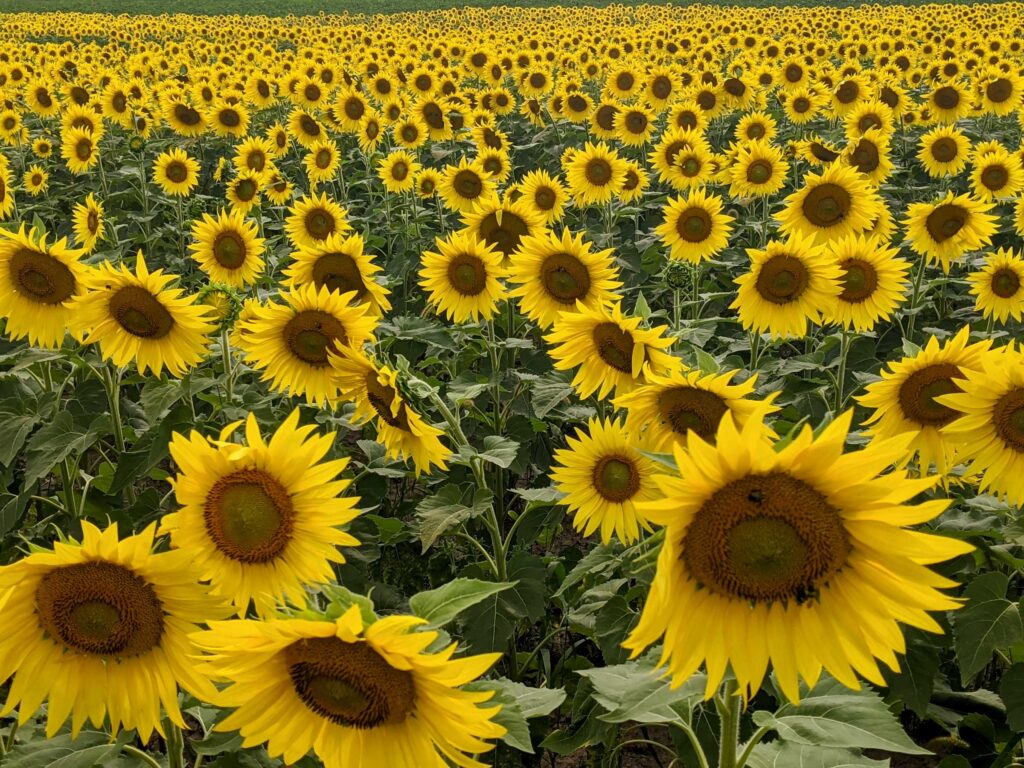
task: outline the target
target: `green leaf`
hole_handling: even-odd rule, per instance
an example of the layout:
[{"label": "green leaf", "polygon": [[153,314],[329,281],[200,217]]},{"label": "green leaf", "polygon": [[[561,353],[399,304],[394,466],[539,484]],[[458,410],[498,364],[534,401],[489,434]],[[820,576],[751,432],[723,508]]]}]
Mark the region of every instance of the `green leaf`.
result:
[{"label": "green leaf", "polygon": [[906,641],[907,645],[906,655],[901,664],[901,670],[898,675],[887,671],[886,675],[890,688],[890,692],[901,699],[906,707],[923,719],[926,715],[935,685],[935,678],[940,666],[939,650],[931,636],[919,630],[912,629],[907,631]]},{"label": "green leaf", "polygon": [[974,579],[963,592],[968,601],[963,608],[953,614],[953,628],[956,654],[963,685],[968,685],[975,675],[989,663],[994,652],[1024,640],[1024,626],[1019,605],[1006,599],[1008,577],[998,572],[988,572]]},{"label": "green leaf", "polygon": [[20,413],[5,404],[9,402],[4,400],[4,406],[0,408],[0,465],[9,466],[24,444],[29,434],[40,419],[38,413]]},{"label": "green leaf", "polygon": [[465,610],[489,597],[512,587],[515,583],[503,582],[491,582],[468,578],[456,578],[439,588],[418,593],[410,598],[409,602],[412,613],[427,620],[432,627],[444,626]]},{"label": "green leaf", "polygon": [[720,366],[717,360],[710,354],[697,346],[694,350],[699,369],[703,372],[712,374],[716,373],[720,370]]},{"label": "green leaf", "polygon": [[491,494],[485,489],[477,489],[474,493],[472,501],[468,504],[463,503],[461,489],[455,485],[446,485],[441,491],[424,499],[417,505],[416,512],[419,522],[419,533],[423,552],[427,551],[443,533],[469,520],[484,514],[490,508]]},{"label": "green leaf", "polygon": [[508,468],[515,459],[519,449],[518,443],[502,436],[490,435],[483,438],[483,450],[477,451],[471,446],[464,446],[459,456],[467,462],[475,456],[486,462],[502,468]]},{"label": "green leaf", "polygon": [[560,689],[537,689],[502,678],[477,681],[463,687],[468,690],[475,691],[491,690],[495,692],[494,696],[487,704],[501,703],[502,709],[493,720],[508,729],[502,740],[508,745],[520,751],[532,754],[534,750],[527,720],[531,718],[545,716],[558,707],[566,697],[565,691]]},{"label": "green leaf", "polygon": [[552,374],[535,381],[531,388],[531,404],[535,417],[542,420],[553,410],[572,396],[574,389],[570,383],[557,374]]},{"label": "green leaf", "polygon": [[888,768],[890,760],[874,760],[863,756],[858,751],[798,744],[777,741],[770,743],[763,743],[756,746],[748,759],[747,768]]},{"label": "green leaf", "polygon": [[640,660],[605,667],[578,671],[579,675],[589,679],[594,689],[594,700],[608,712],[600,716],[601,721],[613,723],[633,722],[646,723],[659,723],[689,721],[689,711],[703,699],[706,675],[696,674],[678,688],[672,690],[668,678],[663,677],[663,672],[655,670],[652,660]]},{"label": "green leaf", "polygon": [[1004,673],[999,683],[999,694],[1006,707],[1006,717],[1008,726],[1015,732],[1024,732],[1024,663],[1017,663]]},{"label": "green leaf", "polygon": [[[95,731],[81,731],[76,739],[72,739],[69,733],[59,734],[45,741],[30,741],[19,744],[12,749],[3,760],[3,768],[50,768],[56,764],[69,768],[73,766],[80,768],[92,768],[105,751],[115,746],[119,753],[121,744],[111,742],[108,734]],[[71,760],[84,752],[87,762],[80,763],[60,761]],[[97,747],[100,752],[93,752]]]},{"label": "green leaf", "polygon": [[365,622],[371,623],[377,620],[374,602],[370,597],[358,594],[338,584],[324,586],[322,592],[329,602],[325,614],[329,619],[333,620],[341,616],[353,605],[358,605]]},{"label": "green leaf", "polygon": [[58,413],[51,422],[42,427],[33,435],[28,444],[28,453],[24,483],[28,485],[49,474],[55,466],[69,456],[84,451],[98,440],[103,427],[109,425],[109,419],[105,416],[98,416],[86,431],[75,425],[71,414],[65,410]]},{"label": "green leaf", "polygon": [[899,723],[878,695],[870,690],[852,691],[830,678],[824,678],[797,704],[786,704],[773,714],[766,711],[754,712],[754,723],[774,729],[784,741],[811,746],[866,749],[870,748],[905,754],[932,754],[914,743],[902,729]]},{"label": "green leaf", "polygon": [[191,746],[197,755],[211,755],[240,750],[243,739],[237,732],[212,732],[200,741],[192,741]]}]

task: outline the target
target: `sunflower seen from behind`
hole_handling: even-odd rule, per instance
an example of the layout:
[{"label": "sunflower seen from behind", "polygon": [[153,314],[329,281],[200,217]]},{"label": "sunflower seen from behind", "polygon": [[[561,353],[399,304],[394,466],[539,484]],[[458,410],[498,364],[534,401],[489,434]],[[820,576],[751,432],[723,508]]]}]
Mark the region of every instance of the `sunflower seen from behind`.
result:
[{"label": "sunflower seen from behind", "polygon": [[122,367],[135,363],[140,373],[150,372],[159,376],[165,367],[172,376],[180,377],[203,360],[216,326],[211,320],[211,308],[196,303],[194,296],[185,294],[181,287],[171,287],[178,277],[159,269],[150,271],[141,252],[138,252],[134,271],[122,264],[116,266],[104,261],[87,281],[88,292],[77,298],[73,307],[77,325],[86,332],[84,344],[98,344],[100,356]]},{"label": "sunflower seen from behind", "polygon": [[1024,259],[1014,250],[1000,248],[987,256],[981,269],[970,273],[967,277],[971,294],[975,296],[975,308],[984,317],[998,323],[1006,323],[1008,319],[1020,320],[1024,311]]},{"label": "sunflower seen from behind", "polygon": [[842,289],[833,308],[827,315],[827,319],[858,332],[870,331],[880,322],[889,320],[904,299],[907,286],[906,277],[910,264],[898,256],[899,250],[879,241],[875,238],[862,235],[852,235],[832,243],[830,247],[841,272],[839,279]]},{"label": "sunflower seen from behind", "polygon": [[268,754],[294,764],[312,750],[327,768],[445,768],[449,760],[467,768],[484,768],[485,764],[470,757],[493,749],[490,739],[500,738],[506,730],[492,721],[501,707],[478,707],[494,695],[489,691],[468,691],[458,688],[481,676],[497,661],[499,653],[453,658],[455,643],[433,654],[425,651],[439,637],[436,631],[420,630],[423,618],[397,615],[367,619],[354,604],[337,620],[281,617],[269,622],[246,620],[210,623],[210,629],[193,636],[196,644],[206,652],[202,669],[228,684],[212,702],[233,711],[215,727],[221,731],[239,730],[245,749],[265,742]]},{"label": "sunflower seen from behind", "polygon": [[734,217],[723,213],[723,202],[720,197],[707,194],[704,190],[696,189],[690,191],[685,197],[669,198],[663,209],[664,222],[654,229],[659,238],[669,249],[670,258],[697,264],[713,258],[727,247]]},{"label": "sunflower seen from behind", "polygon": [[136,535],[119,538],[116,523],[102,531],[90,522],[83,521],[81,542],[71,539],[55,543],[50,551],[36,547],[30,555],[0,569],[0,602],[10,623],[0,640],[0,679],[13,678],[2,713],[6,717],[17,707],[19,724],[28,723],[45,702],[47,709],[46,736],[52,738],[70,717],[72,735],[76,737],[88,721],[99,730],[108,723],[112,730],[134,729],[145,743],[154,732],[164,735],[163,717],[182,729],[185,725],[178,703],[178,686],[207,701],[217,693],[207,676],[196,668],[190,634],[209,620],[227,616],[226,607],[198,582],[187,551],[153,552],[155,524]]},{"label": "sunflower seen from behind", "polygon": [[216,217],[203,213],[203,220],[193,222],[192,235],[195,242],[190,245],[192,256],[211,281],[227,284],[237,288],[243,288],[255,282],[263,273],[265,263],[262,257],[265,239],[259,237],[256,224],[246,220],[240,212],[221,209]]},{"label": "sunflower seen from behind", "polygon": [[347,234],[336,233],[317,243],[301,245],[291,254],[292,262],[284,271],[286,279],[284,285],[293,289],[311,283],[318,290],[325,287],[336,294],[354,293],[351,302],[368,306],[368,313],[378,318],[391,308],[388,289],[377,281],[377,277],[383,269],[374,262],[373,256],[365,252],[363,238],[359,233]]},{"label": "sunflower seen from behind", "polygon": [[427,293],[427,302],[455,323],[491,319],[507,294],[502,282],[508,273],[502,265],[502,254],[496,247],[480,240],[472,230],[452,234],[446,238],[435,238],[437,251],[425,251],[421,257],[420,284]]},{"label": "sunflower seen from behind", "polygon": [[642,529],[649,532],[651,527],[644,517],[637,512],[637,502],[658,498],[659,492],[653,480],[658,468],[655,462],[641,453],[633,436],[627,433],[621,420],[603,420],[595,417],[590,419],[586,430],[578,429],[575,437],[566,437],[567,447],[556,450],[551,475],[555,485],[565,496],[559,501],[573,513],[573,527],[585,536],[599,532],[601,543],[607,545],[614,538],[627,545],[639,540]]},{"label": "sunflower seen from behind", "polygon": [[[903,468],[883,474],[904,455],[909,437],[874,442],[859,452],[843,452],[852,412],[845,412],[815,437],[810,425],[780,450],[762,438],[762,425],[751,420],[741,432],[727,415],[720,424],[714,445],[692,436],[687,450],[675,449],[678,474],[656,478],[664,498],[640,506],[651,521],[666,528],[653,582],[639,622],[624,644],[635,655],[663,640],[662,659],[677,688],[704,664],[707,674],[704,698],[711,698],[730,667],[745,701],[759,690],[770,665],[784,697],[795,702],[800,698],[799,679],[813,687],[824,669],[847,688],[860,689],[858,675],[877,685],[886,685],[878,662],[896,672],[905,647],[900,624],[941,634],[942,628],[929,613],[958,609],[960,602],[938,590],[957,586],[927,567],[973,550],[960,540],[909,530],[908,526],[934,519],[949,503],[943,499],[907,504],[933,481],[911,479]],[[717,627],[717,632],[693,632],[693,626]]]},{"label": "sunflower seen from behind", "polygon": [[267,440],[261,434],[255,416],[250,413],[245,424],[243,445],[230,439],[241,423],[235,422],[213,440],[193,430],[188,437],[175,433],[168,448],[179,472],[170,480],[179,509],[161,518],[160,532],[170,534],[172,548],[187,552],[201,580],[209,581],[215,594],[231,602],[240,617],[253,605],[260,616],[271,615],[278,604],[305,605],[306,587],[334,580],[333,564],[346,562],[338,548],[358,546],[358,540],[341,529],[358,515],[358,497],[342,497],[351,481],[338,477],[348,464],[348,458],[324,461],[334,442],[335,434],[317,434],[313,426],[299,426],[299,409],[294,410]]}]

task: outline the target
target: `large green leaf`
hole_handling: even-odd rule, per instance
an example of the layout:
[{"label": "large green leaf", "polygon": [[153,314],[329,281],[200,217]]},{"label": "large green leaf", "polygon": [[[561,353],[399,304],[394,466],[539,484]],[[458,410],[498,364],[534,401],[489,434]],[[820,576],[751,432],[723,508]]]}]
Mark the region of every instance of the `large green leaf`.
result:
[{"label": "large green leaf", "polygon": [[770,743],[763,743],[756,746],[748,759],[747,768],[888,768],[890,760],[876,760],[865,757],[858,751],[853,750],[788,743],[777,741]]},{"label": "large green leaf", "polygon": [[969,584],[963,593],[968,602],[962,609],[953,613],[953,626],[957,660],[961,674],[962,683],[966,686],[980,670],[989,663],[994,652],[1024,640],[1024,622],[1021,615],[1021,606],[1005,598],[1009,579],[1001,573],[993,571],[980,575]]},{"label": "large green leaf", "polygon": [[578,674],[588,679],[594,688],[594,699],[608,712],[600,716],[601,721],[613,723],[633,722],[646,723],[662,723],[689,720],[689,712],[703,697],[706,677],[702,674],[694,675],[681,686],[673,689],[663,672],[656,671],[651,661],[645,660],[579,671]]},{"label": "large green leaf", "polygon": [[411,597],[409,602],[412,613],[427,620],[431,626],[438,627],[445,625],[465,610],[491,596],[515,586],[514,582],[492,582],[468,578],[457,578],[436,589],[422,592]]},{"label": "large green leaf", "polygon": [[1024,732],[1024,663],[1017,663],[1004,673],[1001,679],[999,687],[999,694],[1006,707],[1006,715],[1007,723],[1012,730],[1018,732]]},{"label": "large green leaf", "polygon": [[489,509],[491,494],[485,489],[477,489],[469,503],[464,503],[462,490],[457,485],[449,484],[437,493],[421,501],[417,507],[417,516],[419,520],[419,533],[423,552],[427,551],[443,533],[469,520],[484,514]]},{"label": "large green leaf", "polygon": [[494,720],[508,730],[502,740],[510,746],[522,752],[533,753],[534,750],[527,720],[549,714],[565,700],[566,694],[562,689],[533,688],[504,678],[489,680],[477,681],[464,686],[468,690],[481,691],[485,690],[494,691],[495,695],[489,704],[500,703],[503,707]]}]

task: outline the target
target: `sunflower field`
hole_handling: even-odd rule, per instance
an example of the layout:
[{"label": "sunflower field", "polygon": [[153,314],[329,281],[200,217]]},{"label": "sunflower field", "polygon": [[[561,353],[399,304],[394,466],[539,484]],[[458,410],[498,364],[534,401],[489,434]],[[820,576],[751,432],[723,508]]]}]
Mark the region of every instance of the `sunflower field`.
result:
[{"label": "sunflower field", "polygon": [[0,15],[0,765],[4,768],[433,768],[486,766],[556,768],[1010,768],[1024,765],[1024,254],[1024,3],[776,8],[638,6],[469,9],[375,16],[141,16],[61,13]]}]

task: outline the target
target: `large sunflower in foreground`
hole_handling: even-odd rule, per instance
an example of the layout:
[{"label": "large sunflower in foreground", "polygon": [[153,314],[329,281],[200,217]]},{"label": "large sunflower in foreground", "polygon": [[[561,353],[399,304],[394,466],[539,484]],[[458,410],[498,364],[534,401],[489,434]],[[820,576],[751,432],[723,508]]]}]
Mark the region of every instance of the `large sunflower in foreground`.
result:
[{"label": "large sunflower in foreground", "polygon": [[342,347],[330,358],[340,399],[353,403],[355,409],[350,421],[357,426],[373,420],[377,429],[377,438],[385,447],[389,458],[407,459],[412,458],[417,476],[421,472],[430,472],[432,465],[444,470],[451,451],[438,439],[444,432],[428,423],[408,405],[398,387],[398,374],[385,365],[378,366],[358,349]]},{"label": "large sunflower in foreground", "polygon": [[621,422],[591,418],[586,431],[578,430],[575,438],[567,438],[568,448],[556,450],[551,477],[558,489],[567,495],[560,501],[572,511],[574,528],[587,537],[599,530],[602,543],[607,545],[614,536],[627,545],[640,538],[640,529],[651,531],[649,523],[637,510],[636,503],[657,498],[660,494],[653,478],[659,469],[654,461],[644,456],[636,446],[636,441],[627,434]]},{"label": "large sunflower in foreground", "polygon": [[45,234],[33,229],[27,234],[23,224],[16,233],[0,228],[0,317],[6,320],[5,335],[14,340],[27,338],[30,344],[46,348],[60,347],[71,321],[73,300],[84,293],[89,268],[80,261],[83,251],[68,248],[66,238],[47,245]]},{"label": "large sunflower in foreground", "polygon": [[727,247],[734,217],[723,213],[723,200],[719,197],[707,194],[701,189],[690,190],[685,198],[670,198],[663,209],[664,221],[655,230],[660,240],[670,248],[670,258],[687,261],[696,264],[712,258]]},{"label": "large sunflower in foreground", "polygon": [[997,217],[989,213],[995,204],[982,202],[967,195],[956,195],[950,190],[943,199],[933,202],[913,203],[908,206],[905,224],[911,247],[915,252],[927,258],[929,263],[940,263],[944,272],[948,273],[952,262],[970,251],[977,250],[989,244],[997,229]]},{"label": "large sunflower in foreground", "polygon": [[642,328],[642,318],[624,315],[620,303],[616,302],[610,308],[603,305],[591,308],[578,304],[576,310],[562,312],[551,331],[544,338],[550,347],[549,353],[557,370],[566,370],[578,367],[572,383],[582,399],[596,392],[599,399],[605,399],[613,391],[620,396],[645,381],[647,373],[664,374],[682,369],[682,360],[664,351],[672,345],[672,339],[663,335],[667,327]]},{"label": "large sunflower in foreground", "polygon": [[264,248],[264,240],[258,236],[258,229],[255,223],[246,220],[240,212],[223,210],[216,217],[204,213],[202,221],[195,221],[191,229],[195,243],[190,246],[193,257],[205,273],[209,275],[211,281],[224,283],[240,289],[256,281],[263,272],[264,266],[262,255]]},{"label": "large sunflower in foreground", "polygon": [[871,330],[879,322],[890,318],[903,299],[907,282],[905,278],[909,267],[909,263],[898,257],[899,251],[876,239],[859,235],[852,235],[831,244],[832,253],[841,271],[840,281],[843,288],[833,308],[828,314],[828,319],[845,327],[861,332]]},{"label": "large sunflower in foreground", "polygon": [[839,163],[832,163],[820,174],[810,173],[804,178],[802,187],[787,197],[785,208],[775,216],[783,233],[795,233],[812,237],[820,244],[852,234],[859,234],[871,227],[882,205],[877,193],[872,189],[868,179],[852,167]]},{"label": "large sunflower in foreground", "polygon": [[292,254],[293,261],[285,270],[285,285],[293,288],[312,283],[317,289],[324,288],[339,294],[354,292],[353,303],[366,304],[370,314],[379,317],[391,308],[388,289],[376,281],[375,276],[383,269],[374,263],[373,255],[365,253],[363,237],[358,233],[345,236],[337,232],[322,241],[299,246]]},{"label": "large sunflower in foreground", "polygon": [[214,703],[235,710],[215,727],[222,731],[239,730],[246,748],[265,743],[271,757],[281,756],[290,765],[313,750],[327,768],[444,768],[450,761],[465,768],[486,768],[471,756],[494,748],[486,739],[500,738],[506,730],[492,720],[501,707],[478,707],[494,695],[491,691],[469,692],[458,688],[480,676],[501,656],[495,653],[453,659],[455,643],[434,654],[424,652],[438,637],[437,631],[413,631],[426,621],[417,617],[396,615],[366,623],[358,606],[351,606],[337,621],[282,618],[268,623],[250,620],[211,623],[211,629],[192,636],[196,644],[208,653],[204,667],[212,676],[231,683],[213,699]]},{"label": "large sunflower in foreground", "polygon": [[[858,674],[877,685],[886,686],[877,662],[898,671],[897,654],[906,651],[900,623],[936,633],[943,629],[927,612],[954,610],[961,603],[938,590],[957,585],[926,567],[971,551],[972,546],[959,540],[913,531],[904,527],[933,519],[948,505],[946,499],[906,504],[934,481],[909,478],[904,469],[882,474],[905,455],[909,436],[876,441],[861,451],[843,453],[852,412],[845,412],[815,437],[810,425],[779,451],[762,438],[762,426],[752,419],[741,432],[727,415],[720,423],[715,446],[692,436],[687,450],[675,449],[679,476],[657,476],[664,498],[639,506],[651,521],[666,528],[655,575],[639,623],[624,644],[635,656],[663,639],[662,660],[678,687],[704,664],[707,674],[705,697],[714,695],[729,666],[745,700],[758,691],[770,664],[782,692],[791,702],[800,699],[799,677],[813,687],[824,668],[847,688],[859,689]],[[719,627],[718,632],[694,632],[693,627]]]},{"label": "large sunflower in foreground", "polygon": [[742,327],[759,332],[770,332],[773,337],[802,337],[806,335],[808,322],[818,322],[823,314],[831,311],[841,290],[840,269],[823,246],[814,246],[813,241],[793,234],[786,242],[771,241],[764,249],[747,249],[751,262],[751,270],[733,281],[740,287],[730,308],[737,308]]},{"label": "large sunflower in foreground", "polygon": [[299,409],[294,410],[268,441],[262,437],[255,416],[250,413],[245,426],[246,446],[229,441],[237,422],[212,440],[193,430],[188,438],[176,432],[168,448],[180,472],[171,481],[180,510],[162,517],[161,533],[170,533],[172,546],[188,552],[200,578],[210,581],[216,594],[230,600],[242,617],[252,602],[260,616],[271,614],[278,603],[288,601],[297,606],[305,605],[305,586],[331,581],[335,575],[331,564],[345,562],[338,547],[359,545],[357,539],[338,528],[356,518],[358,497],[340,497],[351,481],[338,478],[348,463],[347,458],[324,461],[334,442],[335,434],[315,435],[313,426],[299,426]]},{"label": "large sunflower in foreground", "polygon": [[970,373],[982,371],[982,358],[991,345],[991,339],[969,344],[970,327],[966,326],[942,345],[934,335],[917,354],[888,364],[888,369],[881,372],[882,380],[868,385],[863,395],[856,398],[861,405],[874,411],[864,422],[868,435],[886,438],[908,432],[914,437],[908,448],[910,457],[917,453],[921,475],[926,474],[933,463],[939,475],[946,475],[955,463],[957,443],[942,432],[942,428],[957,418],[958,413],[937,398],[962,391],[958,382]]},{"label": "large sunflower in foreground", "polygon": [[319,404],[332,402],[337,393],[328,359],[329,352],[342,345],[358,347],[371,336],[377,320],[367,312],[367,305],[351,304],[354,294],[337,294],[326,288],[307,284],[279,294],[284,301],[252,306],[252,317],[238,322],[236,328],[238,345],[252,365],[263,372],[262,379],[270,382],[273,390],[306,397],[307,402]]},{"label": "large sunflower in foreground", "polygon": [[964,377],[956,382],[961,391],[939,396],[938,403],[957,412],[957,418],[942,428],[943,437],[956,443],[959,459],[968,462],[968,475],[981,474],[979,490],[997,495],[1019,509],[1024,507],[1024,356],[1016,345],[1012,343],[996,351],[983,355],[980,369],[964,371]]},{"label": "large sunflower in foreground", "polygon": [[518,285],[510,293],[510,297],[518,298],[521,311],[543,328],[549,327],[557,318],[560,312],[575,309],[577,301],[591,307],[612,302],[617,296],[612,292],[621,286],[610,249],[592,252],[590,242],[584,242],[582,234],[572,235],[569,230],[563,230],[560,236],[550,232],[533,237],[525,237],[521,244],[520,251],[512,261],[508,282]]},{"label": "large sunflower in foreground", "polygon": [[756,374],[740,384],[731,383],[738,371],[734,370],[716,374],[697,371],[675,371],[665,377],[646,372],[646,383],[615,399],[615,407],[627,410],[626,428],[631,435],[642,438],[654,452],[669,452],[676,446],[685,447],[690,432],[713,444],[721,419],[730,413],[741,430],[750,419],[761,422],[779,408],[772,404],[777,392],[762,400],[751,397],[756,383]]},{"label": "large sunflower in foreground", "polygon": [[502,254],[494,247],[479,239],[472,230],[451,234],[447,239],[436,238],[437,251],[425,251],[422,256],[422,266],[419,274],[420,284],[427,292],[427,301],[454,322],[461,323],[468,320],[491,319],[507,293],[500,281],[507,275],[502,266]]},{"label": "large sunflower in foreground", "polygon": [[163,734],[162,716],[181,728],[185,726],[178,704],[178,685],[204,700],[217,694],[213,686],[196,668],[189,634],[208,620],[227,616],[226,608],[197,583],[188,551],[153,552],[154,524],[139,534],[119,540],[116,523],[102,532],[88,521],[82,521],[83,541],[56,542],[52,551],[36,549],[29,556],[0,569],[0,604],[7,622],[0,641],[0,679],[13,678],[1,715],[5,716],[17,707],[19,724],[28,723],[45,701],[47,705],[46,735],[50,739],[71,716],[73,736],[90,720],[97,729],[109,722],[112,730],[135,729],[144,743],[154,731]]},{"label": "large sunflower in foreground", "polygon": [[216,326],[210,319],[211,307],[196,304],[194,296],[183,295],[183,289],[167,287],[178,278],[159,269],[149,272],[141,251],[137,256],[134,273],[123,264],[115,266],[105,261],[88,280],[88,292],[77,299],[73,307],[77,325],[86,333],[85,344],[98,343],[101,356],[125,367],[134,360],[141,374],[151,369],[158,376],[164,366],[173,376],[180,376],[202,360]]}]

